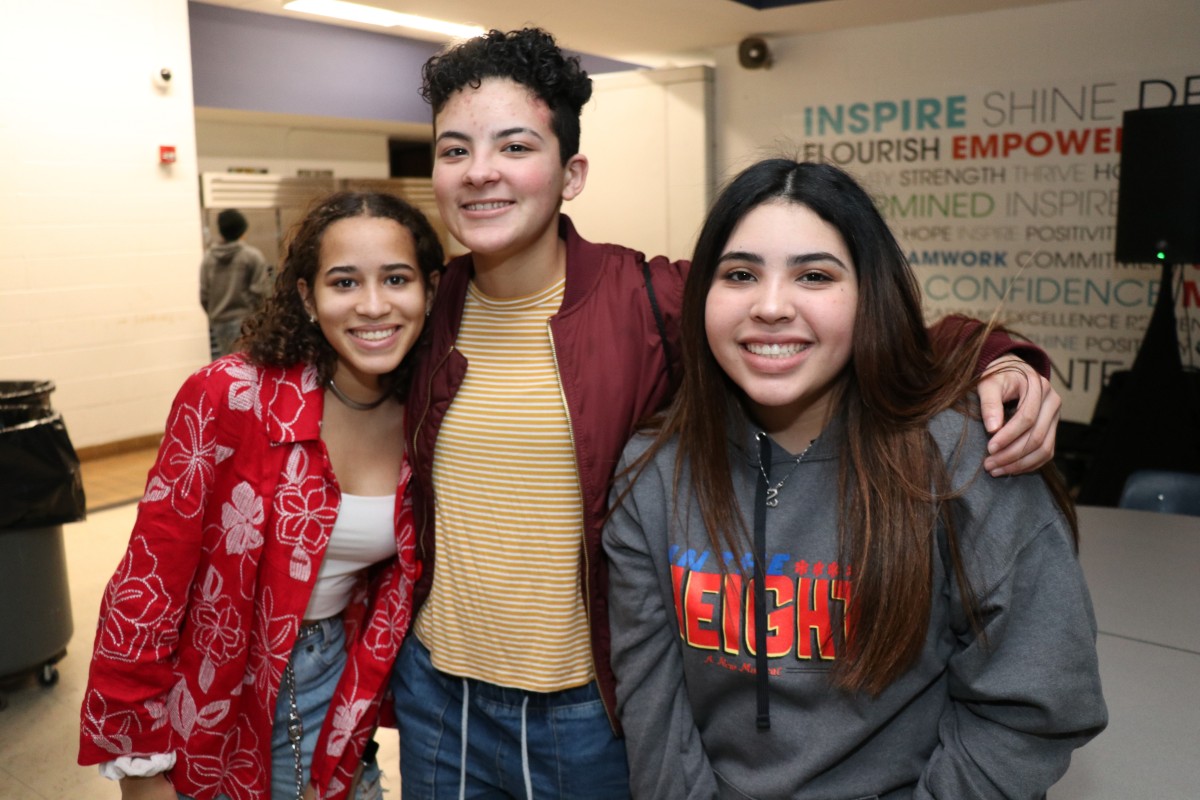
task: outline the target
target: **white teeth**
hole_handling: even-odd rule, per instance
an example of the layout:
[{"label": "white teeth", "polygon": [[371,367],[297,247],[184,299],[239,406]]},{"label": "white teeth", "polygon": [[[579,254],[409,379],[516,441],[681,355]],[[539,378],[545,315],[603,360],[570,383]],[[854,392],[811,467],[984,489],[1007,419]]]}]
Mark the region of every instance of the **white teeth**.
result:
[{"label": "white teeth", "polygon": [[492,210],[505,207],[510,204],[506,202],[499,201],[495,202],[466,204],[466,208],[469,210]]},{"label": "white teeth", "polygon": [[353,336],[371,341],[376,341],[385,339],[393,334],[395,329],[388,329],[386,330],[362,331],[351,332]]},{"label": "white teeth", "polygon": [[795,343],[791,344],[766,344],[750,343],[745,346],[750,352],[756,355],[768,357],[787,357],[795,355],[807,349],[808,345]]}]

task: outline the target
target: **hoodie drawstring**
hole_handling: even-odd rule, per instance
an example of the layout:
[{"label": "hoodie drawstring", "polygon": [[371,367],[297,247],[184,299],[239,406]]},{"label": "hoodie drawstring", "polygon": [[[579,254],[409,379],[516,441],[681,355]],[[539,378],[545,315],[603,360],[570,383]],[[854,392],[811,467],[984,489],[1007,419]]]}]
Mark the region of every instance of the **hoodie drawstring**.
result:
[{"label": "hoodie drawstring", "polygon": [[527,800],[533,800],[531,777],[529,762],[527,732],[527,708],[530,696],[526,694],[523,699],[522,707],[521,730],[521,749],[523,776],[525,785]]},{"label": "hoodie drawstring", "polygon": [[[459,800],[465,800],[466,792],[467,761],[468,749],[468,728],[470,693],[468,679],[462,678],[463,698],[461,716],[460,786],[459,793]],[[527,727],[527,709],[529,698],[527,693],[523,699],[521,717],[521,748],[522,770],[527,800],[533,800],[532,779],[529,762]]]},{"label": "hoodie drawstring", "polygon": [[771,443],[769,437],[763,433],[757,433],[761,471],[757,478],[756,499],[754,509],[754,546],[753,563],[756,683],[757,705],[756,728],[767,731],[770,727],[765,577],[763,565],[766,559],[766,515],[771,463]]}]

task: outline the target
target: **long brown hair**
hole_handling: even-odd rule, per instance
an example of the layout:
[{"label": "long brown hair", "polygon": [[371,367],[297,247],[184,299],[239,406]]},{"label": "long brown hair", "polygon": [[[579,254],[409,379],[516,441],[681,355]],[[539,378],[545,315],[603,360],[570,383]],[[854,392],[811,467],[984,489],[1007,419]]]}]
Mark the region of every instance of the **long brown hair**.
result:
[{"label": "long brown hair", "polygon": [[[391,219],[407,229],[413,238],[419,268],[427,293],[431,292],[435,275],[443,268],[443,251],[437,235],[426,218],[418,209],[396,196],[379,192],[354,192],[342,191],[318,199],[290,233],[282,266],[275,280],[274,291],[257,313],[247,320],[241,343],[251,361],[264,365],[291,366],[300,363],[311,363],[317,367],[319,379],[323,382],[332,377],[338,356],[317,325],[311,322],[298,288],[299,280],[314,285],[319,268],[320,247],[326,230],[338,220],[362,216]],[[384,387],[404,400],[412,358],[407,355],[392,372],[382,377]]]},{"label": "long brown hair", "polygon": [[[834,413],[845,430],[839,446],[839,489],[842,500],[838,534],[840,562],[851,566],[854,583],[852,640],[845,643],[832,675],[837,686],[876,694],[900,676],[921,652],[930,618],[935,531],[943,525],[950,564],[975,630],[978,606],[959,552],[953,510],[954,491],[944,459],[926,427],[935,414],[950,408],[977,415],[968,393],[974,388],[974,367],[991,326],[983,326],[951,353],[934,353],[922,316],[918,284],[900,248],[866,192],[846,173],[829,165],[774,159],[758,163],[738,175],[715,201],[699,237],[684,292],[681,326],[683,376],[680,390],[662,418],[655,442],[632,469],[637,472],[668,440],[677,439],[676,489],[687,465],[690,483],[714,551],[740,551],[748,537],[732,483],[727,441],[729,426],[741,411],[742,392],[721,369],[708,346],[705,331],[705,305],[718,261],[733,229],[748,212],[766,202],[794,203],[807,207],[839,231],[854,262],[858,283],[858,301],[851,356],[838,387]],[[1048,476],[1055,498],[1074,526],[1070,502],[1060,483]]]}]

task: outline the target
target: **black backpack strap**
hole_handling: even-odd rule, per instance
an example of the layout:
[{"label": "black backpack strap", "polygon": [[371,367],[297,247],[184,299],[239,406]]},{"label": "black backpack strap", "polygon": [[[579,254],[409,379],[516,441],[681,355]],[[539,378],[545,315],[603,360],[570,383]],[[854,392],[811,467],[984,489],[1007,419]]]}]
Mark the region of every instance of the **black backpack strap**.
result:
[{"label": "black backpack strap", "polygon": [[650,268],[648,262],[643,261],[642,266],[644,281],[649,301],[659,334],[662,347],[664,360],[667,370],[668,378],[672,386],[676,384],[674,367],[669,352],[668,341],[664,319],[656,298]]}]

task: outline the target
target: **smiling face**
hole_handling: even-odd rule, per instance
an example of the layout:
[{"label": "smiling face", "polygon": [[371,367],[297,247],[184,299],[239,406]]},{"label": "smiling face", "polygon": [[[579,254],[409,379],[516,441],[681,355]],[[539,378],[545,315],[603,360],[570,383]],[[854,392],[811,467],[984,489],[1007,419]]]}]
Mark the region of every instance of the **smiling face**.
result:
[{"label": "smiling face", "polygon": [[705,328],[708,344],[719,366],[741,390],[755,419],[785,447],[800,449],[819,434],[829,416],[833,393],[850,359],[858,295],[856,270],[840,232],[805,206],[775,200],[755,207],[738,222],[721,252],[705,304]]},{"label": "smiling face", "polygon": [[365,401],[378,394],[379,377],[394,370],[408,353],[423,329],[429,293],[420,273],[413,236],[406,227],[389,218],[358,216],[341,219],[329,225],[322,236],[318,259],[318,269],[311,286],[301,278],[297,285],[309,314],[315,316],[322,333],[338,356],[333,378],[345,393]]},{"label": "smiling face", "polygon": [[565,166],[561,161],[559,142],[552,129],[550,108],[523,86],[507,78],[487,78],[476,88],[467,86],[452,95],[435,119],[435,148],[433,184],[439,211],[451,234],[474,252],[477,269],[557,245],[557,218],[561,201],[575,198],[585,183],[587,162],[580,154],[571,157]]}]

